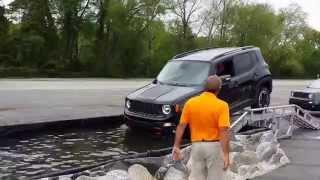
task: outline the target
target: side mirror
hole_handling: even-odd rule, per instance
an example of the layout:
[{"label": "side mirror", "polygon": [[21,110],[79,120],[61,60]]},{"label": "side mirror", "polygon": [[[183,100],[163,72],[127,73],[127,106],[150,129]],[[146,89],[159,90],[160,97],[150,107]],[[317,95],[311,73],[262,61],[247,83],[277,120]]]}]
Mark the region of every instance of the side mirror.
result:
[{"label": "side mirror", "polygon": [[226,83],[231,81],[231,75],[224,75],[220,76],[220,77],[223,83]]}]

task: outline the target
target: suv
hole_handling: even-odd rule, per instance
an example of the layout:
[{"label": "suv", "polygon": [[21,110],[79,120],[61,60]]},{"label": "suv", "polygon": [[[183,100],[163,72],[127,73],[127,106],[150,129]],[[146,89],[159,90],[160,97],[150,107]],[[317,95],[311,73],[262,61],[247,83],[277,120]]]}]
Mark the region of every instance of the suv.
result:
[{"label": "suv", "polygon": [[130,128],[134,129],[138,127],[143,127],[161,132],[165,129],[170,129],[170,132],[174,128],[178,122],[184,103],[190,98],[198,95],[204,91],[204,84],[208,76],[216,74],[221,77],[223,82],[221,91],[219,97],[229,103],[230,107],[231,113],[235,112],[250,106],[253,108],[267,107],[270,103],[270,95],[272,91],[272,81],[271,74],[259,48],[250,46],[245,47],[229,48],[200,49],[191,51],[176,55],[167,63],[153,82],[131,93],[126,97],[125,102],[124,116],[127,124]]}]

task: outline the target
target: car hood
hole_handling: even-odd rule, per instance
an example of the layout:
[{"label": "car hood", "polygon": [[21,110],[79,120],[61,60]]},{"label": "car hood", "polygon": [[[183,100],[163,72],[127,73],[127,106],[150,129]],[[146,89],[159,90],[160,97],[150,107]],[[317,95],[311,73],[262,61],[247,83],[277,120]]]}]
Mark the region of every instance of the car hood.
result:
[{"label": "car hood", "polygon": [[203,87],[188,87],[176,86],[157,84],[150,84],[148,85],[135,91],[127,96],[129,99],[147,102],[162,104],[170,104],[179,103],[177,102],[183,101],[192,96],[199,94],[203,91]]},{"label": "car hood", "polygon": [[320,93],[320,89],[310,88],[306,88],[302,90],[296,90],[293,92],[298,92],[311,93]]}]

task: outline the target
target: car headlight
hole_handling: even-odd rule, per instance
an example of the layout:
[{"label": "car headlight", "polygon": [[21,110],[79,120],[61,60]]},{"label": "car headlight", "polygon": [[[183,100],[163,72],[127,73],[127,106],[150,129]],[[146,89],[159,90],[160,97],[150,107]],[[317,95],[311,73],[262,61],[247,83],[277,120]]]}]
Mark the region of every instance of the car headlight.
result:
[{"label": "car headlight", "polygon": [[291,97],[294,97],[294,92],[291,92]]},{"label": "car headlight", "polygon": [[163,114],[167,115],[171,113],[172,110],[170,105],[164,105],[163,104],[162,109]]},{"label": "car headlight", "polygon": [[310,99],[314,98],[313,97],[313,94],[309,94],[308,97]]},{"label": "car headlight", "polygon": [[126,100],[126,101],[125,105],[127,109],[130,109],[131,107],[131,101],[130,100]]}]

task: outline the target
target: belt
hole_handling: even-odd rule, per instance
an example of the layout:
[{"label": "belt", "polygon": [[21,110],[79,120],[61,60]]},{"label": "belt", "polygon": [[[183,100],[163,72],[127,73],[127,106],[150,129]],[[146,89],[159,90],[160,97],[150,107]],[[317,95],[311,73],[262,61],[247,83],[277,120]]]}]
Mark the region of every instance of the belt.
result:
[{"label": "belt", "polygon": [[192,143],[201,142],[219,142],[219,140],[208,140],[202,139],[204,140],[200,140],[192,141]]}]

